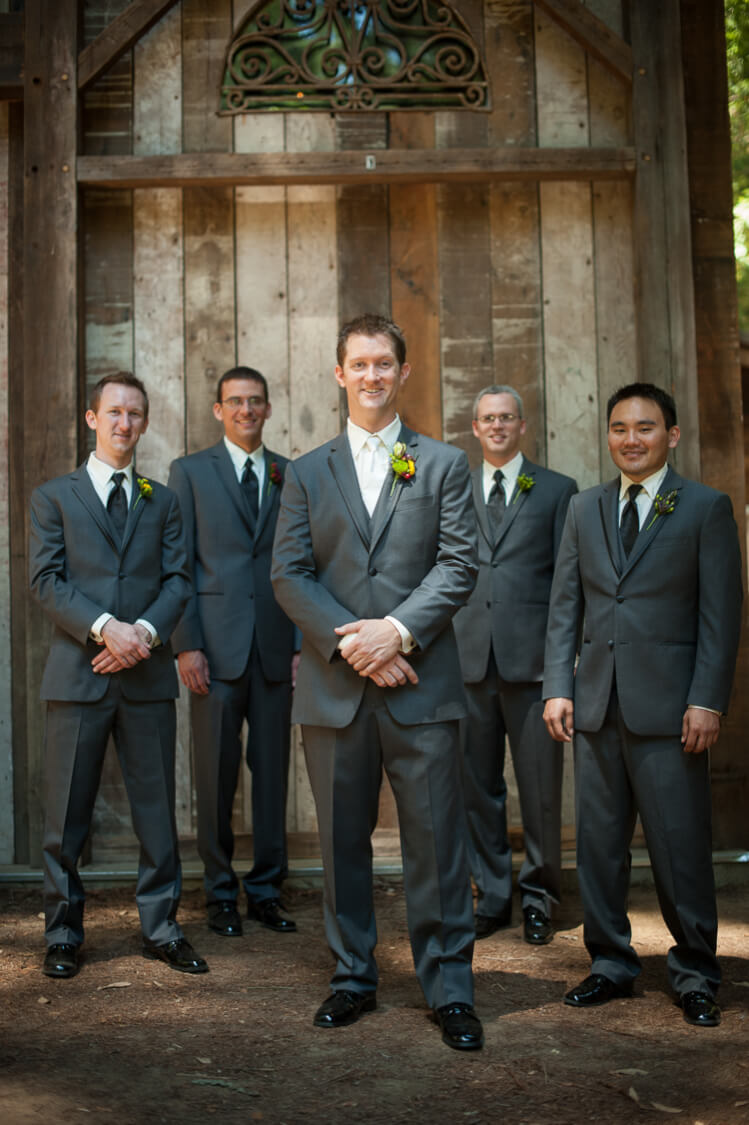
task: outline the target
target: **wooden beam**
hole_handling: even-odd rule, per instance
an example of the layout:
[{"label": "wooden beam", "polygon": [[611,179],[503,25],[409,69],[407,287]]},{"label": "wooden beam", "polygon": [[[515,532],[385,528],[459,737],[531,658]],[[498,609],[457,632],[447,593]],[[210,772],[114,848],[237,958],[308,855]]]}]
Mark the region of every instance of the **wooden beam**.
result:
[{"label": "wooden beam", "polygon": [[122,12],[89,44],[78,55],[78,90],[82,91],[91,84],[119,58],[128,50],[175,4],[178,0],[131,0],[129,6]]},{"label": "wooden beam", "polygon": [[557,23],[587,51],[620,79],[631,85],[632,81],[633,57],[632,50],[630,46],[578,0],[534,0],[536,7],[540,8]]},{"label": "wooden beam", "polygon": [[23,98],[24,34],[24,13],[0,13],[0,100],[19,100]]},{"label": "wooden beam", "polygon": [[505,148],[501,149],[397,150],[284,153],[198,153],[140,156],[79,156],[77,165],[80,186],[131,188],[193,186],[346,184],[470,182],[622,180],[633,176],[636,158],[631,148]]}]

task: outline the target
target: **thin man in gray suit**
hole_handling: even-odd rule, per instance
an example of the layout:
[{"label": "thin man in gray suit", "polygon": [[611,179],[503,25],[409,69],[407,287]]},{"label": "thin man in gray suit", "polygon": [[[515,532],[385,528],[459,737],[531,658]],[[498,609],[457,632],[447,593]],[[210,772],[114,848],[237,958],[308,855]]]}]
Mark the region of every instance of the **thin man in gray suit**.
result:
[{"label": "thin man in gray suit", "polygon": [[[608,445],[619,474],[614,480],[581,493],[570,503],[552,588],[544,673],[545,720],[554,739],[575,742],[578,877],[584,912],[584,936],[593,972],[564,998],[572,1006],[593,1006],[630,993],[641,964],[633,947],[626,905],[629,881],[629,848],[638,811],[644,829],[663,918],[675,940],[667,959],[669,980],[687,1022],[700,1026],[717,1026],[721,1014],[715,999],[721,975],[716,957],[717,919],[711,849],[711,809],[708,750],[718,738],[721,718],[729,703],[739,639],[742,590],[740,549],[730,501],[727,495],[680,476],[667,463],[668,450],[676,447],[680,436],[672,396],[650,383],[633,383],[618,390],[608,402]],[[575,674],[576,648],[581,624],[580,660]]]},{"label": "thin man in gray suit", "polygon": [[177,496],[157,482],[134,475],[133,451],[148,422],[148,399],[142,383],[128,372],[101,379],[92,392],[85,422],[96,434],[96,449],[79,469],[36,488],[31,501],[30,574],[32,592],[55,627],[42,681],[41,698],[47,701],[45,780],[44,893],[47,950],[44,973],[62,979],[77,973],[83,932],[84,890],[76,867],[88,834],[108,738],[112,733],[119,758],[141,851],[136,893],[146,956],[163,960],[173,969],[199,974],[208,968],[184,938],[176,919],[182,881],[175,820],[175,705],[178,686],[169,640],[190,590]]},{"label": "thin man in gray suit", "polygon": [[296,931],[296,924],[286,916],[279,894],[287,871],[285,820],[290,741],[291,687],[295,629],[275,600],[270,582],[271,552],[287,459],[262,446],[262,432],[271,411],[267,382],[256,369],[237,366],[220,378],[212,414],[225,430],[222,440],[210,448],[173,461],[168,483],[178,495],[183,517],[192,587],[184,614],[173,635],[181,679],[190,691],[195,767],[199,853],[203,862],[209,926],[223,937],[240,936],[243,928],[237,907],[238,881],[231,866],[234,847],[231,817],[242,753],[241,736],[243,720],[248,722],[247,763],[252,773],[253,867],[242,879],[248,902],[248,916],[279,933]]},{"label": "thin man in gray suit", "polygon": [[553,569],[569,501],[577,489],[575,480],[531,463],[519,449],[526,427],[521,396],[512,386],[493,385],[481,390],[474,401],[472,429],[483,451],[483,463],[472,474],[474,508],[478,529],[480,570],[475,589],[454,620],[468,703],[468,719],[462,726],[464,791],[469,834],[469,858],[479,897],[475,919],[476,937],[483,938],[512,922],[512,854],[507,835],[506,788],[504,777],[505,737],[509,739],[520,802],[526,854],[518,878],[524,918],[524,937],[529,944],[542,945],[552,941],[551,906],[559,902],[561,890],[561,838],[562,756],[546,729],[542,716],[541,684],[549,598]]},{"label": "thin man in gray suit", "polygon": [[458,722],[465,714],[465,700],[451,618],[472,589],[476,573],[476,531],[470,507],[470,472],[465,454],[409,430],[395,413],[398,391],[410,373],[401,329],[381,316],[366,315],[344,326],[339,336],[336,379],[346,393],[349,413],[347,431],[288,466],[275,542],[272,581],[279,601],[303,632],[303,643],[292,717],[303,724],[305,753],[317,811],[325,875],[324,906],[327,937],[336,961],[331,994],[315,1014],[315,1026],[332,1027],[349,1023],[376,1007],[375,920],[373,911],[371,834],[375,826],[383,765],[390,779],[399,813],[409,927],[417,976],[447,1044],[460,1050],[481,1048],[484,1034],[473,1010],[472,954],[474,941],[469,873],[462,831]]}]

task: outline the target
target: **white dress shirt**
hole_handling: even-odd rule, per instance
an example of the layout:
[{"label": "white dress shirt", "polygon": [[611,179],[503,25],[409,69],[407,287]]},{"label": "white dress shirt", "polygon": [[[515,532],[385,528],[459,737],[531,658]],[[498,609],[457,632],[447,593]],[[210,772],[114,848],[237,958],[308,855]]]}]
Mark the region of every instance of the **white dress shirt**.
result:
[{"label": "white dress shirt", "polygon": [[238,480],[240,484],[248,456],[251,461],[253,469],[258,480],[258,489],[259,507],[262,503],[263,490],[265,483],[265,465],[264,446],[261,444],[249,454],[243,449],[224,436],[224,444],[230,456]]},{"label": "white dress shirt", "polygon": [[[505,502],[508,507],[522,468],[523,458],[522,452],[518,451],[513,458],[504,465],[500,467],[503,474],[502,486],[505,494]],[[494,475],[498,467],[491,464],[484,459],[482,477],[484,501],[488,502],[489,494],[495,483]]]},{"label": "white dress shirt", "polygon": [[[384,483],[391,471],[390,455],[400,433],[401,422],[397,413],[392,422],[376,433],[370,433],[357,425],[349,418],[347,422],[347,436],[351,450],[362,498],[370,518],[375,509]],[[408,629],[396,618],[386,614],[385,619],[392,623],[401,637],[401,652],[406,653],[415,648],[415,643]],[[338,647],[345,648],[345,636]]]},{"label": "white dress shirt", "polygon": [[[114,469],[109,465],[97,458],[95,453],[91,452],[85,467],[97,495],[106,509],[109,497],[115,486],[113,478],[115,471],[124,473],[122,485],[130,510],[133,487],[134,470],[132,461],[122,469]],[[90,629],[90,636],[96,643],[103,644],[101,629],[114,615],[107,612],[102,614],[95,620]],[[161,642],[154,627],[145,619],[140,618],[135,622],[144,626],[150,634],[150,648],[155,647]]]}]

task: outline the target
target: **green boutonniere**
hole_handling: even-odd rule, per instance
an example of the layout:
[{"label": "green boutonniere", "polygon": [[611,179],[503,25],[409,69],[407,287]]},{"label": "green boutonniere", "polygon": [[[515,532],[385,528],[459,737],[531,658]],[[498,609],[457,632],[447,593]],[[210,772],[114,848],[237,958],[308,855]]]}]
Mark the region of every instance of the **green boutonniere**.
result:
[{"label": "green boutonniere", "polygon": [[397,480],[408,481],[414,478],[416,470],[415,459],[409,454],[405,443],[401,442],[396,442],[390,455],[390,462],[394,475],[393,481],[391,486],[390,495],[392,495]]},{"label": "green boutonniere", "polygon": [[138,495],[133,506],[134,511],[141,499],[147,500],[147,501],[151,500],[153,493],[153,487],[147,478],[141,477],[136,477],[136,482],[138,489]]},{"label": "green boutonniere", "polygon": [[521,473],[518,476],[516,482],[516,493],[512,504],[516,503],[521,493],[529,492],[536,483],[533,477]]},{"label": "green boutonniere", "polygon": [[674,489],[664,495],[657,493],[653,503],[654,510],[654,514],[647,526],[645,530],[649,530],[659,516],[664,516],[673,512],[679,500],[678,492]]}]

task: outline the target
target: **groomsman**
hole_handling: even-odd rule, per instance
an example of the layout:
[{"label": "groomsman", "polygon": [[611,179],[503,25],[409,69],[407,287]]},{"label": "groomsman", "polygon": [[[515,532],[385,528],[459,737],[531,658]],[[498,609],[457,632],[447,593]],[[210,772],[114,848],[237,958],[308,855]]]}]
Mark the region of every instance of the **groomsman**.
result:
[{"label": "groomsman", "polygon": [[241,735],[244,720],[249,724],[245,758],[252,774],[253,867],[243,878],[248,917],[281,934],[296,931],[281,902],[281,885],[287,873],[285,817],[289,761],[292,664],[296,644],[294,627],[277,604],[270,583],[271,552],[287,459],[262,446],[263,427],[271,414],[267,383],[262,373],[248,367],[234,367],[220,378],[212,414],[224,429],[220,442],[204,450],[173,461],[168,482],[178,495],[183,517],[192,590],[173,638],[182,681],[190,690],[196,785],[199,854],[203,862],[209,927],[224,937],[241,936],[242,924],[237,905],[239,884],[231,865],[235,843],[230,821],[242,754]]},{"label": "groomsman", "polygon": [[473,505],[478,531],[480,572],[473,592],[454,620],[468,702],[468,718],[463,725],[463,776],[471,868],[479,896],[474,925],[479,940],[512,923],[512,854],[507,835],[504,765],[506,735],[509,741],[518,788],[526,854],[518,878],[524,921],[524,939],[537,946],[552,941],[551,908],[559,902],[561,887],[561,809],[563,757],[545,728],[542,716],[541,684],[549,597],[555,559],[570,498],[576,491],[575,480],[530,462],[519,449],[526,427],[521,396],[512,386],[492,385],[481,390],[474,401],[472,429],[482,449],[483,462],[472,474]]},{"label": "groomsman", "polygon": [[476,570],[476,534],[470,509],[469,469],[464,453],[411,431],[395,410],[399,391],[409,374],[404,337],[395,323],[367,314],[341,328],[335,379],[346,394],[349,416],[345,432],[289,465],[276,537],[272,575],[278,599],[304,634],[294,718],[302,723],[306,758],[317,811],[325,876],[324,901],[326,932],[335,960],[331,994],[317,1010],[314,1025],[327,1029],[348,1024],[376,1007],[375,921],[373,908],[371,834],[375,826],[383,767],[391,782],[399,814],[410,937],[417,975],[447,1045],[462,1050],[481,1048],[484,1034],[473,1010],[472,954],[474,941],[469,873],[461,830],[458,721],[466,712],[452,618],[474,585]]},{"label": "groomsman", "polygon": [[135,474],[132,454],[148,423],[148,400],[143,383],[127,372],[102,378],[92,391],[85,422],[96,435],[96,449],[79,469],[36,488],[31,501],[30,574],[32,592],[54,625],[40,696],[47,702],[45,778],[46,816],[43,855],[47,953],[43,971],[50,977],[67,978],[78,972],[85,897],[77,866],[89,829],[108,738],[114,737],[141,851],[136,893],[146,957],[162,959],[173,969],[193,973],[207,972],[207,966],[186,941],[176,920],[181,880],[174,807],[175,700],[178,688],[169,638],[186,602],[189,584],[177,497],[161,484]]},{"label": "groomsman", "polygon": [[[632,946],[627,907],[630,844],[638,811],[647,841],[659,903],[674,943],[668,954],[668,977],[687,1023],[715,1027],[721,1018],[715,999],[721,974],[716,957],[717,921],[711,849],[711,807],[708,751],[717,739],[731,692],[741,624],[742,570],[737,531],[728,496],[678,474],[666,460],[681,438],[673,398],[654,384],[636,383],[621,387],[608,401],[608,448],[619,473],[610,482],[587,490],[571,500],[552,588],[544,677],[545,719],[554,739],[569,742],[574,730],[578,877],[584,911],[584,938],[592,963],[592,974],[565,995],[565,1003],[584,1008],[629,995],[641,964]],[[582,627],[579,664],[574,667]]]}]

